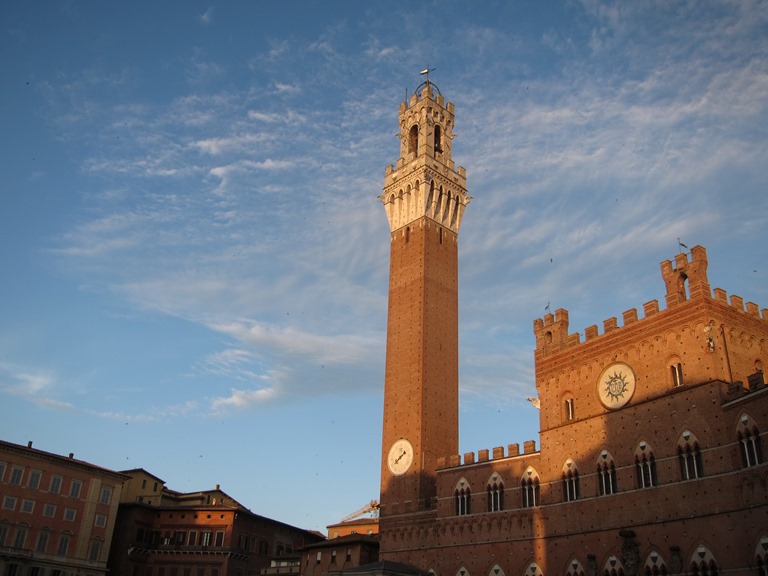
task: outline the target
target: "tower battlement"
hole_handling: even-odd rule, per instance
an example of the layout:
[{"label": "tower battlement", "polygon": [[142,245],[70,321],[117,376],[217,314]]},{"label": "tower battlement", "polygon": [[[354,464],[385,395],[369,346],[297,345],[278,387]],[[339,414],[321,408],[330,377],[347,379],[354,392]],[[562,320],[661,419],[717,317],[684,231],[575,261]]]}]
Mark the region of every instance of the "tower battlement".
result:
[{"label": "tower battlement", "polygon": [[[728,296],[725,290],[718,288],[711,291],[707,276],[708,261],[705,248],[701,246],[693,246],[689,255],[685,253],[677,254],[674,261],[666,260],[660,263],[661,274],[665,284],[667,310],[671,310],[689,301],[708,299],[727,305],[733,310],[761,320],[768,323],[768,308],[759,309],[758,305],[752,302],[745,303],[740,296],[734,295]],[[586,327],[583,342],[579,333],[569,333],[569,315],[567,310],[562,308],[557,309],[554,314],[547,314],[542,318],[535,319],[533,323],[536,345],[536,357],[547,357],[575,347],[616,331],[651,318],[660,312],[658,300],[651,300],[643,305],[644,318],[639,318],[637,309],[632,308],[623,312],[621,326],[615,316],[604,320],[602,334],[596,324]]]}]

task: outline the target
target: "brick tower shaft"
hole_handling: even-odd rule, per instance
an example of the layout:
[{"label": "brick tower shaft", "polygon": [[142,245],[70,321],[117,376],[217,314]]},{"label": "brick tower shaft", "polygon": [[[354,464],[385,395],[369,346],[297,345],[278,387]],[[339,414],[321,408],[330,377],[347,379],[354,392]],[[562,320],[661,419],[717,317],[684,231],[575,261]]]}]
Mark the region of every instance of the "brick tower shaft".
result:
[{"label": "brick tower shaft", "polygon": [[470,199],[466,193],[466,171],[462,168],[455,170],[451,157],[453,120],[453,104],[446,104],[434,85],[428,81],[399,109],[401,156],[396,165],[387,168],[384,192],[382,196],[391,230],[391,249],[381,479],[381,518],[433,508],[436,495],[435,474],[437,459],[458,453],[458,233],[464,210]]}]

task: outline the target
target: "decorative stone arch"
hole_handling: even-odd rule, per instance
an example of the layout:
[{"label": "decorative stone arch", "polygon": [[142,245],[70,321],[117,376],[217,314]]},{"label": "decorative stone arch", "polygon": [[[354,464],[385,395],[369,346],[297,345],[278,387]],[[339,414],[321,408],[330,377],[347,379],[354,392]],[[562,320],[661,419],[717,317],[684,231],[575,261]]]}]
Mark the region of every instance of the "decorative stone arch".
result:
[{"label": "decorative stone arch", "polygon": [[578,499],[580,495],[580,482],[578,468],[574,460],[569,457],[565,462],[562,469],[563,497],[564,501],[570,502]]},{"label": "decorative stone arch", "polygon": [[762,576],[768,576],[768,533],[760,539],[755,548],[755,563],[758,569],[758,574]]},{"label": "decorative stone arch", "polygon": [[603,567],[603,576],[625,576],[625,570],[624,566],[619,558],[614,555],[610,555],[606,560]]},{"label": "decorative stone arch", "polygon": [[655,458],[653,450],[648,442],[641,440],[638,444],[634,454],[634,458],[637,486],[639,488],[646,488],[658,485],[658,481]]},{"label": "decorative stone arch", "polygon": [[738,419],[736,427],[736,433],[743,467],[748,468],[755,466],[763,462],[763,456],[762,441],[759,429],[756,422],[748,412],[742,412]]},{"label": "decorative stone arch", "polygon": [[566,566],[564,572],[565,576],[585,576],[585,571],[578,559],[575,556]]},{"label": "decorative stone arch", "polygon": [[647,576],[668,576],[668,571],[666,563],[661,553],[656,550],[652,550],[648,555],[644,564],[644,574]]},{"label": "decorative stone arch", "polygon": [[521,490],[521,506],[524,508],[529,508],[537,506],[540,504],[540,478],[538,472],[532,466],[528,466],[524,472],[520,480]]},{"label": "decorative stone arch", "polygon": [[695,548],[690,558],[689,567],[689,573],[693,576],[717,576],[719,572],[716,560],[707,546],[701,544]]},{"label": "decorative stone arch", "polygon": [[455,511],[455,515],[460,516],[471,514],[471,488],[469,482],[462,476],[456,484],[454,489]]},{"label": "decorative stone arch", "polygon": [[428,193],[424,207],[423,213],[429,216],[433,215],[433,205],[435,193],[435,183],[434,179],[429,179],[429,188]]},{"label": "decorative stone arch", "polygon": [[488,576],[506,576],[504,571],[498,563],[495,563],[491,568],[488,574]]},{"label": "decorative stone arch", "polygon": [[486,482],[487,506],[487,512],[496,512],[504,510],[504,497],[505,487],[503,479],[498,472],[493,472]]},{"label": "decorative stone arch", "polygon": [[438,215],[441,223],[446,224],[449,220],[450,210],[454,200],[453,196],[450,190],[447,190],[443,198],[442,214]]},{"label": "decorative stone arch", "polygon": [[598,488],[598,495],[608,495],[616,493],[618,490],[615,460],[606,448],[598,455],[597,462]]},{"label": "decorative stone arch", "polygon": [[533,560],[527,567],[522,576],[543,576],[543,572],[539,565]]},{"label": "decorative stone arch", "polygon": [[682,480],[690,480],[703,477],[703,461],[698,438],[690,430],[686,429],[681,434],[678,439],[677,446],[677,450]]},{"label": "decorative stone arch", "polygon": [[450,221],[449,225],[451,229],[455,229],[458,219],[459,210],[460,204],[460,198],[459,194],[455,194],[453,198]]},{"label": "decorative stone arch", "polygon": [[444,200],[444,195],[443,186],[441,185],[435,188],[436,195],[434,204],[430,211],[429,215],[433,217],[435,220],[439,221],[439,216],[441,209],[442,204]]}]

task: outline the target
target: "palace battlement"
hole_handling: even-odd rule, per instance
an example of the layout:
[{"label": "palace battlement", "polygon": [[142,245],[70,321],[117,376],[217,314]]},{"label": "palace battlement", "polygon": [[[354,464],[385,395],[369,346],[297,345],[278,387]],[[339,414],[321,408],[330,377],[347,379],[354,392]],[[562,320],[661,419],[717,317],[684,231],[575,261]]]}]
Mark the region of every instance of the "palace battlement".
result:
[{"label": "palace battlement", "polygon": [[436,460],[438,469],[472,465],[485,462],[535,454],[537,453],[536,444],[536,440],[528,440],[523,443],[523,450],[521,454],[519,443],[510,444],[505,448],[504,446],[494,447],[491,452],[487,449],[479,450],[477,453],[473,452],[464,453],[463,456],[458,454],[445,457],[440,457]]},{"label": "palace battlement", "polygon": [[[709,299],[729,306],[734,310],[768,323],[768,308],[759,309],[758,305],[752,302],[745,303],[740,296],[734,295],[728,296],[725,290],[718,288],[711,291],[706,272],[708,264],[705,247],[695,245],[691,250],[689,259],[686,253],[677,254],[674,262],[667,260],[660,263],[661,272],[666,288],[666,312],[690,301],[702,299]],[[632,308],[622,313],[623,324],[619,326],[617,318],[613,317],[603,320],[603,331],[601,335],[596,324],[585,328],[583,343],[579,333],[569,333],[569,312],[562,308],[556,309],[555,314],[547,314],[542,318],[535,319],[533,324],[536,341],[536,356],[547,356],[567,350],[651,318],[660,313],[658,300],[653,299],[643,305],[644,318],[639,318],[637,308]]]}]

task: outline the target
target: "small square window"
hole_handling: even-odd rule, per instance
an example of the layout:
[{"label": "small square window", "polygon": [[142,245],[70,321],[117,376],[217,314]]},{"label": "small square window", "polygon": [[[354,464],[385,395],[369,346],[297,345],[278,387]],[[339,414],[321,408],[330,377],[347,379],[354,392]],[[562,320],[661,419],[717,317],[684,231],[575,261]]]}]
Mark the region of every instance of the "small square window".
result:
[{"label": "small square window", "polygon": [[69,521],[74,521],[76,516],[76,510],[71,508],[66,508],[65,511],[64,516],[64,520]]},{"label": "small square window", "polygon": [[104,528],[106,525],[106,516],[101,514],[97,514],[95,517],[94,524],[97,527]]},{"label": "small square window", "polygon": [[31,489],[35,489],[35,490],[39,488],[41,476],[41,472],[37,470],[31,470],[28,479],[27,487]]},{"label": "small square window", "polygon": [[70,490],[70,497],[76,499],[80,497],[82,486],[82,482],[79,480],[75,480],[73,479],[71,483]]},{"label": "small square window", "polygon": [[16,498],[14,497],[9,496],[5,496],[3,500],[3,509],[10,510],[15,510],[16,504]]},{"label": "small square window", "polygon": [[50,483],[49,492],[56,494],[59,494],[61,490],[62,480],[62,476],[52,476]]},{"label": "small square window", "polygon": [[56,507],[55,505],[48,503],[44,506],[43,512],[43,516],[51,518],[55,517]]},{"label": "small square window", "polygon": [[13,485],[21,485],[22,478],[23,474],[23,468],[18,467],[14,466],[11,471],[11,474],[9,479],[9,483]]},{"label": "small square window", "polygon": [[31,514],[34,510],[35,501],[31,500],[23,499],[22,504],[21,510],[23,513],[27,513]]}]

